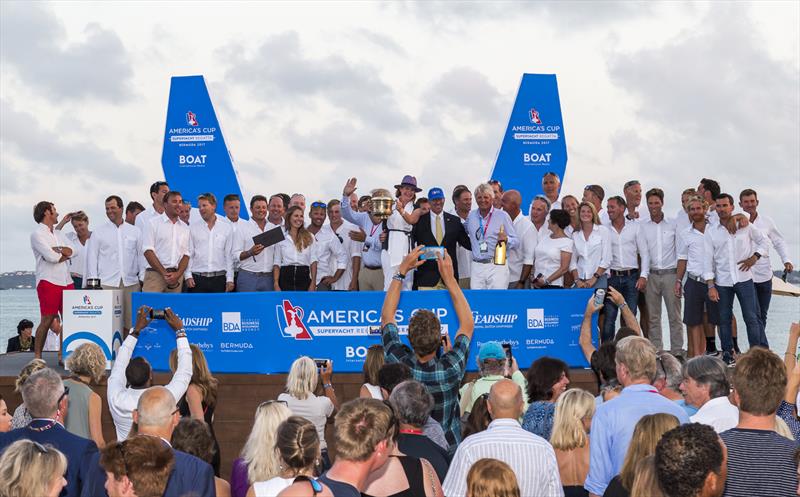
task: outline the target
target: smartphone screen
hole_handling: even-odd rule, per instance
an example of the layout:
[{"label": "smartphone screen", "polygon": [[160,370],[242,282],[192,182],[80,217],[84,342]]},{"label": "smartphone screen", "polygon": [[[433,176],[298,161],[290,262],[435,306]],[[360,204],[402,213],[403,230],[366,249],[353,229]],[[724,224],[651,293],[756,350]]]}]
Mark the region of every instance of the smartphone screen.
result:
[{"label": "smartphone screen", "polygon": [[512,347],[510,343],[502,343],[502,346],[505,351],[507,359],[510,361],[512,358]]}]

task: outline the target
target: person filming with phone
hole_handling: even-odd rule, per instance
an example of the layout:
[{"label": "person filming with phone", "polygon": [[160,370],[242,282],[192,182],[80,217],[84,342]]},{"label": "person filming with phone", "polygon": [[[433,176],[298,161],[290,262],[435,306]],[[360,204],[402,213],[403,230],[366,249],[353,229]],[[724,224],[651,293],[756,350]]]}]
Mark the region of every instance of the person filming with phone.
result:
[{"label": "person filming with phone", "polygon": [[123,440],[127,438],[131,429],[133,412],[137,407],[139,399],[146,389],[152,386],[153,378],[151,364],[143,357],[132,357],[141,331],[150,324],[153,319],[163,319],[175,333],[176,343],[178,352],[177,367],[171,381],[165,386],[172,394],[174,398],[179,399],[185,394],[191,381],[193,372],[191,351],[182,319],[169,308],[162,310],[154,310],[144,305],[138,309],[135,326],[119,348],[117,356],[108,379],[107,396],[109,407],[116,429],[117,440]]},{"label": "person filming with phone", "polygon": [[445,196],[441,188],[436,187],[429,190],[428,197],[430,204],[430,212],[426,215],[422,215],[411,231],[412,245],[424,245],[429,249],[424,255],[427,261],[415,271],[413,288],[421,290],[447,289],[439,272],[434,249],[443,247],[453,261],[454,276],[458,281],[457,245],[471,249],[470,239],[461,221],[457,216],[444,211]]}]

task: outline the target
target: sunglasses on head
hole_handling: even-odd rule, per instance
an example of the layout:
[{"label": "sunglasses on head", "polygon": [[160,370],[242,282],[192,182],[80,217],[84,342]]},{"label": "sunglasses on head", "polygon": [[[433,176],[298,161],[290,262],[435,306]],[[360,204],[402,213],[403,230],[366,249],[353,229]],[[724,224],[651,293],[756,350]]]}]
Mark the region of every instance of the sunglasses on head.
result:
[{"label": "sunglasses on head", "polygon": [[311,204],[311,208],[320,208],[325,209],[327,208],[327,204],[324,202],[318,201],[316,201]]}]

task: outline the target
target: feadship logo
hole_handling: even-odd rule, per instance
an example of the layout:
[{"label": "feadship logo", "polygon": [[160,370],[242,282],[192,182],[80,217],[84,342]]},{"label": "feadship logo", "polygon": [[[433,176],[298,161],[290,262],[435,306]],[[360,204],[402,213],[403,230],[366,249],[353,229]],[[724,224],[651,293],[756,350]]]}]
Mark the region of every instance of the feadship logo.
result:
[{"label": "feadship logo", "polygon": [[209,317],[188,317],[183,319],[183,323],[185,327],[192,327],[205,328],[209,327],[212,322],[213,322],[213,318]]}]

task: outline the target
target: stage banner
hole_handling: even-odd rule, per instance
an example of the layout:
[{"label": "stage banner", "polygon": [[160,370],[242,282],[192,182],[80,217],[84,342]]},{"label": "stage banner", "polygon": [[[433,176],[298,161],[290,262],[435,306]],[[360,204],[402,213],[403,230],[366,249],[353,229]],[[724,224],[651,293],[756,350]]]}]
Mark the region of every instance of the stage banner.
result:
[{"label": "stage banner", "polygon": [[[182,294],[135,293],[132,300],[135,309],[144,304],[156,309],[170,307],[182,318],[190,342],[202,349],[214,373],[286,373],[295,359],[303,355],[333,360],[334,372],[360,372],[369,346],[380,343],[380,312],[384,297],[384,292],[263,292],[259,293]],[[560,358],[573,367],[588,367],[579,345],[579,332],[586,304],[592,293],[591,288],[559,291],[493,290],[465,291],[476,324],[467,367],[476,371],[476,357],[481,343],[493,340],[510,343],[520,368],[527,368],[537,357],[548,356]],[[447,291],[403,291],[395,318],[403,338],[406,342],[409,317],[418,309],[429,309],[439,317],[443,330],[453,339],[458,329],[457,319]],[[134,355],[145,356],[156,370],[168,370],[168,357],[175,344],[174,334],[165,321],[155,320],[141,332]]]},{"label": "stage banner", "polygon": [[204,76],[187,76],[185,77],[172,77],[171,82],[162,157],[162,165],[166,179],[172,190],[180,191],[184,200],[190,201],[193,207],[197,207],[197,197],[202,193],[211,192],[217,197],[217,212],[224,216],[223,199],[226,194],[237,193],[241,199],[241,218],[248,219],[247,207],[248,201],[243,198],[232,159],[226,144],[204,80]]},{"label": "stage banner", "polygon": [[63,294],[63,356],[65,360],[81,345],[89,342],[97,344],[102,350],[106,358],[106,369],[110,369],[112,362],[116,357],[116,353],[122,341],[123,320],[122,313],[122,290],[65,290]]},{"label": "stage banner", "polygon": [[563,182],[567,159],[567,152],[556,75],[534,74],[524,74],[522,78],[504,137],[490,178],[500,181],[504,190],[515,189],[522,193],[522,211],[527,213],[531,202],[535,196],[542,193],[541,183],[543,175],[548,172],[556,172]]}]

